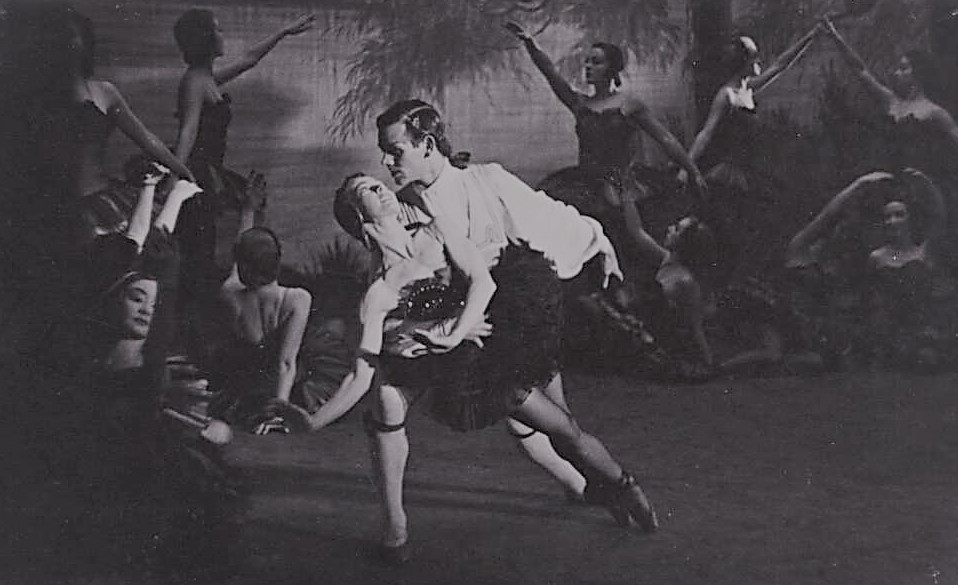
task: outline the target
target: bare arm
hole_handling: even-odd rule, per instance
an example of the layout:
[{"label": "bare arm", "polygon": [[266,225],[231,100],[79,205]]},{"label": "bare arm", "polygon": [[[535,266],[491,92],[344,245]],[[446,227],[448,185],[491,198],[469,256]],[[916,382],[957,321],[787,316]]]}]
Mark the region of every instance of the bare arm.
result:
[{"label": "bare arm", "polygon": [[109,107],[108,114],[120,130],[156,161],[165,166],[180,177],[189,180],[194,180],[193,175],[180,159],[176,158],[163,142],[147,129],[135,115],[125,100],[112,84],[103,82],[104,90],[109,100]]},{"label": "bare arm", "polygon": [[522,42],[533,62],[546,79],[557,98],[569,109],[575,111],[581,97],[561,75],[548,55],[542,50],[531,36],[517,23],[509,22],[503,26]]},{"label": "bare arm", "polygon": [[712,352],[704,331],[704,303],[701,288],[697,282],[691,276],[678,282],[670,291],[670,296],[682,318],[690,327],[694,341],[699,349],[704,363],[712,366],[713,360]]},{"label": "bare arm", "polygon": [[755,92],[759,92],[766,87],[782,73],[796,63],[810,45],[821,31],[821,26],[817,25],[778,56],[772,64],[764,71],[759,75],[749,78],[748,84]]},{"label": "bare arm", "polygon": [[940,190],[930,178],[922,172],[915,169],[905,169],[905,174],[920,185],[920,194],[928,203],[930,207],[926,210],[929,221],[926,231],[924,244],[935,245],[940,239],[944,232],[947,213],[944,199]]},{"label": "bare arm", "polygon": [[227,83],[255,66],[286,37],[300,34],[312,28],[315,21],[315,15],[308,15],[301,18],[254,45],[245,51],[241,57],[225,65],[214,69],[214,81],[219,85]]},{"label": "bare arm", "polygon": [[859,55],[848,44],[830,21],[824,20],[825,31],[834,39],[844,60],[863,83],[871,95],[881,103],[884,108],[888,108],[897,99],[894,93],[875,78]]},{"label": "bare arm", "polygon": [[714,97],[705,123],[702,128],[696,136],[692,145],[689,151],[689,156],[692,161],[697,161],[699,160],[714,137],[719,125],[727,113],[730,105],[728,92],[724,86]]},{"label": "bare arm", "polygon": [[364,355],[378,356],[382,349],[384,325],[387,313],[398,301],[398,295],[393,291],[380,279],[370,287],[363,302],[362,333],[359,348],[359,357],[356,358],[353,371],[344,378],[338,390],[315,414],[307,416],[308,425],[311,430],[318,430],[336,421],[362,399],[372,386],[375,375],[375,366]]},{"label": "bare arm", "polygon": [[835,196],[809,224],[805,227],[789,242],[786,252],[786,267],[798,267],[807,266],[812,260],[812,246],[830,232],[838,222],[844,209],[862,190],[866,184],[892,179],[892,175],[884,172],[873,172],[858,178]]},{"label": "bare arm", "polygon": [[646,104],[634,97],[627,100],[623,113],[641,129],[647,133],[660,145],[670,158],[687,172],[688,176],[692,178],[700,199],[704,199],[706,195],[706,186],[704,178],[693,160],[673,134],[656,118]]},{"label": "bare arm", "polygon": [[142,251],[144,243],[149,233],[157,180],[151,176],[143,185],[130,219],[126,233],[127,238],[128,238],[136,243],[138,251]]},{"label": "bare arm", "polygon": [[275,391],[275,397],[283,401],[288,401],[296,375],[297,359],[305,330],[312,302],[311,294],[304,289],[292,289],[287,294],[292,305],[291,311],[282,325],[282,338],[278,357],[277,376],[277,383]]},{"label": "bare arm", "polygon": [[180,179],[175,182],[162,208],[154,221],[154,226],[172,233],[174,232],[182,205],[200,191],[200,188],[194,183]]}]

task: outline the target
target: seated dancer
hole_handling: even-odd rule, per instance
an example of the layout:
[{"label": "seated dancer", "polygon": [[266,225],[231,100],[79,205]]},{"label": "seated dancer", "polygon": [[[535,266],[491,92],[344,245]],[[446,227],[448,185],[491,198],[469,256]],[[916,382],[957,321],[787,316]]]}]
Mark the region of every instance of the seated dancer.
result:
[{"label": "seated dancer", "polygon": [[298,366],[298,357],[312,302],[311,294],[306,289],[281,286],[277,280],[281,263],[282,249],[277,237],[269,228],[253,226],[256,212],[265,205],[265,185],[262,175],[254,175],[241,213],[239,233],[234,252],[235,259],[230,275],[220,288],[220,298],[227,310],[226,323],[230,330],[229,341],[216,352],[211,365],[211,388],[221,393],[211,408],[212,413],[229,421],[245,425],[258,434],[281,429],[282,421],[268,416],[264,407],[271,397],[288,403],[295,383],[302,380],[306,372]]},{"label": "seated dancer", "polygon": [[[453,216],[436,212],[428,223],[408,232],[400,220],[403,214],[396,196],[381,182],[361,175],[348,178],[335,197],[336,218],[345,230],[371,248],[378,268],[362,306],[362,340],[354,369],[337,392],[320,410],[305,421],[311,429],[323,428],[341,416],[372,388],[377,392],[374,411],[367,421],[373,444],[372,451],[384,507],[384,530],[381,542],[386,559],[402,563],[408,559],[407,519],[402,504],[402,488],[408,445],[404,429],[409,393],[426,393],[430,414],[439,421],[461,431],[484,428],[509,415],[550,437],[557,450],[588,478],[597,495],[622,524],[635,520],[649,533],[659,525],[654,511],[631,474],[621,468],[598,440],[581,430],[564,405],[554,402],[541,389],[556,375],[561,296],[558,281],[547,257],[524,244],[510,244],[496,250],[497,261],[491,275],[482,252],[463,235]],[[483,342],[481,336],[490,333],[482,323],[487,310],[493,331]],[[423,346],[429,353],[417,357]]]},{"label": "seated dancer", "polygon": [[[71,556],[83,558],[74,551],[79,541],[88,541],[100,555],[117,555],[102,562],[129,562],[134,570],[148,566],[177,571],[207,569],[221,548],[230,506],[237,495],[216,446],[228,439],[228,429],[218,422],[182,427],[182,417],[164,416],[169,384],[166,363],[171,334],[178,268],[177,246],[172,234],[182,205],[200,190],[196,185],[182,180],[173,185],[158,216],[151,222],[155,183],[150,180],[139,198],[126,233],[101,235],[92,245],[90,259],[91,310],[84,311],[80,321],[55,339],[69,339],[68,349],[50,348],[51,365],[45,378],[53,403],[48,422],[71,441],[57,441],[55,460],[69,492],[68,498],[77,498],[83,511],[73,524],[80,534],[69,533]],[[131,548],[119,553],[116,546]]]},{"label": "seated dancer", "polygon": [[[864,204],[863,197],[882,198],[884,243],[859,260],[863,265],[863,278],[859,282],[864,298],[866,314],[859,326],[859,350],[876,362],[901,366],[932,365],[937,359],[938,330],[946,325],[938,308],[941,304],[936,297],[941,290],[935,259],[945,219],[943,198],[931,179],[917,170],[909,169],[899,176],[884,172],[873,172],[858,178],[833,198],[811,223],[792,239],[788,250],[787,265],[792,268],[803,268],[821,261],[824,248],[823,241],[850,209]],[[924,226],[915,226],[914,215],[924,218]]]}]

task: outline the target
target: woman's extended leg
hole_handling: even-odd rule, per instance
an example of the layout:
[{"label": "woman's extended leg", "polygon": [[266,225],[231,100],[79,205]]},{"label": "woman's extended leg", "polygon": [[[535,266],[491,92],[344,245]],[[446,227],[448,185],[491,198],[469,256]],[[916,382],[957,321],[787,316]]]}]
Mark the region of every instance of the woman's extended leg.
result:
[{"label": "woman's extended leg", "polygon": [[381,545],[387,560],[400,563],[409,560],[405,545],[408,537],[407,520],[402,501],[403,480],[409,449],[405,428],[405,420],[407,412],[407,401],[399,389],[388,385],[382,385],[378,388],[373,410],[365,418],[366,431],[370,438],[370,452],[375,474],[375,481],[380,493],[383,516],[382,525]]},{"label": "woman's extended leg", "polygon": [[638,522],[646,532],[657,530],[658,521],[654,510],[631,474],[623,469],[612,457],[600,440],[582,430],[569,412],[565,411],[539,390],[534,390],[512,415],[521,422],[548,435],[557,453],[583,473],[590,485],[590,497],[605,505],[620,524],[628,524],[631,518]]},{"label": "woman's extended leg", "polygon": [[[521,451],[533,462],[548,473],[563,487],[569,499],[578,501],[582,500],[586,484],[585,478],[574,466],[557,454],[552,444],[547,436],[513,418],[508,418],[507,423],[507,429]],[[563,392],[561,374],[557,374],[543,392],[559,407],[568,412]]]}]

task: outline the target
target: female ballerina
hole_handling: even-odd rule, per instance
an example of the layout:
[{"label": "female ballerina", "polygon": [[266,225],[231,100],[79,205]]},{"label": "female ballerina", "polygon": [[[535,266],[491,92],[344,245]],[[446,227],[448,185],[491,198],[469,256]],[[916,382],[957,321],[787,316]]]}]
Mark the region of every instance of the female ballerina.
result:
[{"label": "female ballerina", "polygon": [[[424,392],[429,398],[432,417],[460,431],[485,427],[508,415],[549,436],[558,452],[580,470],[601,493],[602,501],[622,524],[635,520],[649,533],[658,527],[656,514],[632,475],[620,467],[598,440],[581,430],[567,410],[540,391],[555,375],[560,302],[558,282],[548,260],[526,247],[511,246],[503,250],[491,274],[480,251],[444,216],[438,215],[427,225],[409,233],[400,221],[401,211],[397,197],[378,180],[353,175],[336,194],[336,216],[345,230],[372,248],[379,270],[362,303],[362,340],[354,369],[334,396],[320,410],[303,422],[317,430],[339,418],[372,388],[377,394],[373,413],[368,422],[384,515],[381,549],[389,561],[408,561],[407,517],[402,505],[402,487],[408,444],[404,431],[409,393]],[[492,335],[482,322],[487,309],[493,329]],[[424,345],[430,353],[417,358],[414,354]]]},{"label": "female ballerina", "polygon": [[[715,201],[709,206],[708,219],[722,234],[722,240],[732,245],[731,257],[745,257],[744,249],[747,245],[743,236],[750,231],[742,227],[741,210],[747,202],[742,198],[748,194],[753,202],[766,195],[768,190],[762,184],[767,181],[768,172],[762,169],[762,162],[756,156],[755,139],[758,129],[756,94],[766,88],[782,73],[798,61],[821,30],[817,25],[783,52],[767,69],[763,70],[759,62],[759,49],[754,40],[746,36],[737,37],[732,43],[729,58],[730,77],[717,91],[702,129],[697,134],[689,151],[690,159],[706,171],[706,178]],[[687,181],[684,170],[680,172],[680,181]],[[752,238],[757,243],[765,240],[759,238]]]},{"label": "female ballerina", "polygon": [[[899,176],[884,172],[873,172],[858,178],[833,198],[808,226],[799,232],[790,243],[787,254],[787,266],[800,269],[823,261],[823,242],[843,218],[862,205],[864,198],[884,197],[881,209],[884,243],[869,252],[866,261],[863,254],[864,295],[869,317],[863,325],[859,348],[881,363],[909,367],[935,360],[936,329],[943,325],[945,315],[936,310],[937,257],[944,228],[945,206],[941,193],[929,177],[915,169],[905,169]],[[915,221],[916,214],[926,219],[920,226]]]},{"label": "female ballerina", "polygon": [[282,286],[277,282],[283,250],[276,234],[267,228],[254,225],[255,212],[265,204],[265,187],[261,174],[253,179],[241,213],[238,238],[234,250],[235,260],[230,274],[220,289],[220,300],[225,304],[232,333],[224,348],[216,352],[211,367],[213,389],[221,391],[222,399],[211,404],[211,413],[230,422],[239,419],[257,434],[264,434],[274,428],[282,429],[282,420],[272,420],[262,407],[269,397],[288,403],[295,384],[307,373],[299,366],[299,354],[313,299],[307,289]]}]

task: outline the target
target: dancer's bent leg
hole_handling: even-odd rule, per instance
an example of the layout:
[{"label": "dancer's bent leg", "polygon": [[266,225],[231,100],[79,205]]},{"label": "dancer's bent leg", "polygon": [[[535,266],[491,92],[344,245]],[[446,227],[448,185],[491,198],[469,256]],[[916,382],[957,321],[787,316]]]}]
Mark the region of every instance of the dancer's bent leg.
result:
[{"label": "dancer's bent leg", "polygon": [[557,453],[581,471],[590,484],[595,485],[596,497],[600,498],[620,523],[627,524],[631,518],[639,522],[646,531],[651,532],[657,528],[657,519],[654,511],[632,475],[624,470],[612,457],[606,448],[598,439],[582,430],[570,414],[538,390],[534,390],[511,416],[521,422],[548,435]]},{"label": "dancer's bent leg", "polygon": [[381,385],[378,389],[371,417],[367,417],[367,431],[370,437],[370,448],[376,483],[380,494],[383,517],[382,523],[381,546],[388,548],[397,548],[405,544],[408,537],[406,513],[403,508],[402,495],[404,475],[409,449],[408,441],[405,430],[405,420],[407,412],[407,403],[401,391],[390,385]]}]

